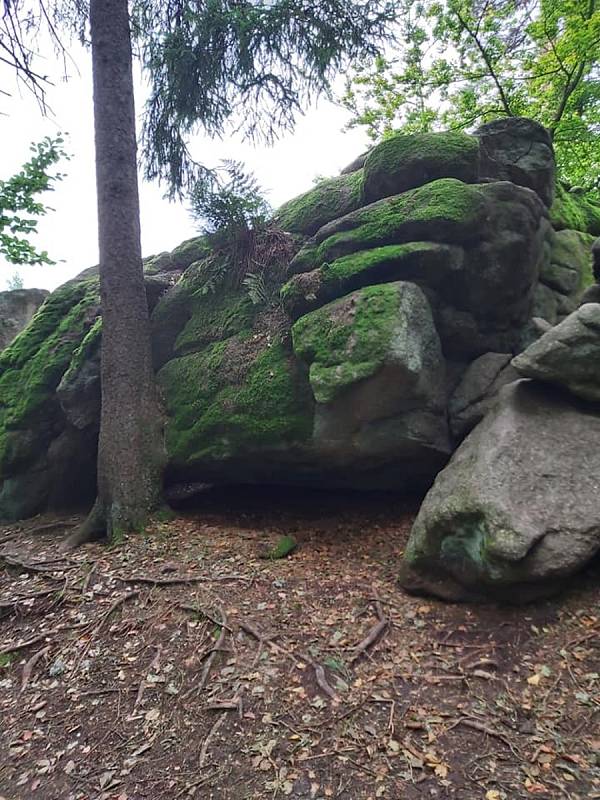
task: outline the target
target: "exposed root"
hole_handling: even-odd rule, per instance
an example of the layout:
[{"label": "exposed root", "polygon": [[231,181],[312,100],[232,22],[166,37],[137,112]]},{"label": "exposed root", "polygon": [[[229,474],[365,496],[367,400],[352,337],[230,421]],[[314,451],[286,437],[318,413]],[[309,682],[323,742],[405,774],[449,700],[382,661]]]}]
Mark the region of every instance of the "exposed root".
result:
[{"label": "exposed root", "polygon": [[69,536],[64,540],[60,547],[61,552],[68,552],[86,543],[99,540],[105,536],[107,528],[106,523],[105,510],[97,500],[91,511],[81,525]]},{"label": "exposed root", "polygon": [[351,660],[353,662],[357,660],[360,656],[362,654],[376,642],[389,625],[389,620],[384,614],[380,600],[377,597],[375,604],[376,612],[378,617],[378,621],[371,629],[367,635],[357,646],[354,654]]}]

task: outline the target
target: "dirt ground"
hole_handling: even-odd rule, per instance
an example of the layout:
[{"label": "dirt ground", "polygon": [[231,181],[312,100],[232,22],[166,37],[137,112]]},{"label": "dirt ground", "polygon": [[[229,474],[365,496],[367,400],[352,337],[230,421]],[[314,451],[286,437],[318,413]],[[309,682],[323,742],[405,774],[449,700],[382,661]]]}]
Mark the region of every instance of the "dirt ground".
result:
[{"label": "dirt ground", "polygon": [[[0,798],[7,800],[175,800],[179,798],[337,800],[444,798],[495,800],[536,797],[578,800],[600,798],[600,583],[597,565],[568,593],[555,600],[521,608],[458,606],[405,595],[394,578],[415,510],[391,496],[231,489],[205,495],[201,508],[189,509],[114,548],[94,543],[62,558],[57,546],[66,529],[51,516],[0,529]],[[287,559],[271,560],[260,557],[284,535],[292,533],[300,545]]]}]

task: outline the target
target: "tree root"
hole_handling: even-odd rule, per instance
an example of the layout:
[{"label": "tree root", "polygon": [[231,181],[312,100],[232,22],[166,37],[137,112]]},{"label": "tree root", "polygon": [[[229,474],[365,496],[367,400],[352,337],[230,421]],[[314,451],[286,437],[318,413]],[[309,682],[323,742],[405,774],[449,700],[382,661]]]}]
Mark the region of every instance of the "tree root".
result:
[{"label": "tree root", "polygon": [[60,547],[61,552],[68,552],[84,544],[104,538],[107,530],[105,511],[98,499],[84,521],[76,530],[63,541]]}]

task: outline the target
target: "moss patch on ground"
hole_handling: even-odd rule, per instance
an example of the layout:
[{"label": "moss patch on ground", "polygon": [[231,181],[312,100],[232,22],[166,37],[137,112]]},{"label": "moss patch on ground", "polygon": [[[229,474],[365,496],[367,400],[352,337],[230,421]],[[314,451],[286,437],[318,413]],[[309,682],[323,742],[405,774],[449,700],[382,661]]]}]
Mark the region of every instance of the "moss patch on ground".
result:
[{"label": "moss patch on ground", "polygon": [[398,310],[401,290],[397,283],[368,287],[310,313],[299,319],[292,328],[293,347],[296,355],[310,365],[309,378],[316,402],[329,403],[349,386],[374,374],[382,365],[389,350],[390,341],[397,323]]},{"label": "moss patch on ground", "polygon": [[284,230],[308,236],[312,235],[323,225],[348,213],[360,207],[363,201],[362,194],[363,175],[362,170],[323,180],[312,189],[284,204],[276,213],[276,219]]},{"label": "moss patch on ground", "polygon": [[440,178],[451,177],[467,182],[476,182],[479,174],[479,143],[477,138],[460,132],[400,134],[389,137],[371,150],[367,156],[364,168],[364,194],[366,202],[372,202],[381,198],[397,194]]}]

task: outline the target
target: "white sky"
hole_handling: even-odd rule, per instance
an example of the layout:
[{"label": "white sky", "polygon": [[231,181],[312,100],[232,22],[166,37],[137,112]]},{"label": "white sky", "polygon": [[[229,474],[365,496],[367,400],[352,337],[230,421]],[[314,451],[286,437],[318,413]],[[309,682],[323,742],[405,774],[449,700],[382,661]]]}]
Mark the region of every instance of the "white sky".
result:
[{"label": "white sky", "polygon": [[[68,83],[60,79],[48,92],[48,102],[54,113],[53,117],[43,118],[35,101],[26,89],[18,89],[7,67],[0,71],[0,87],[11,91],[12,97],[0,96],[0,179],[6,179],[16,172],[29,157],[29,143],[60,131],[68,133],[66,149],[72,156],[71,161],[59,164],[59,170],[68,174],[53,193],[40,197],[55,210],[39,220],[39,236],[31,240],[59,263],[53,266],[17,268],[0,258],[0,291],[4,288],[8,277],[19,271],[26,287],[53,288],[98,261],[97,240],[90,53],[77,45],[70,49],[80,74],[71,64]],[[284,136],[273,147],[258,147],[229,136],[220,142],[197,136],[193,141],[194,155],[211,167],[224,157],[242,161],[254,172],[273,208],[311,187],[314,176],[335,174],[368,146],[367,137],[362,131],[341,132],[349,116],[344,110],[326,101],[322,102],[299,119],[295,132]],[[156,184],[140,183],[142,246],[144,256],[172,249],[183,240],[198,232],[184,204],[169,202],[162,197],[163,191]],[[139,114],[143,105],[142,87],[139,81],[136,103]],[[63,66],[57,62],[56,69],[59,75]]]}]

